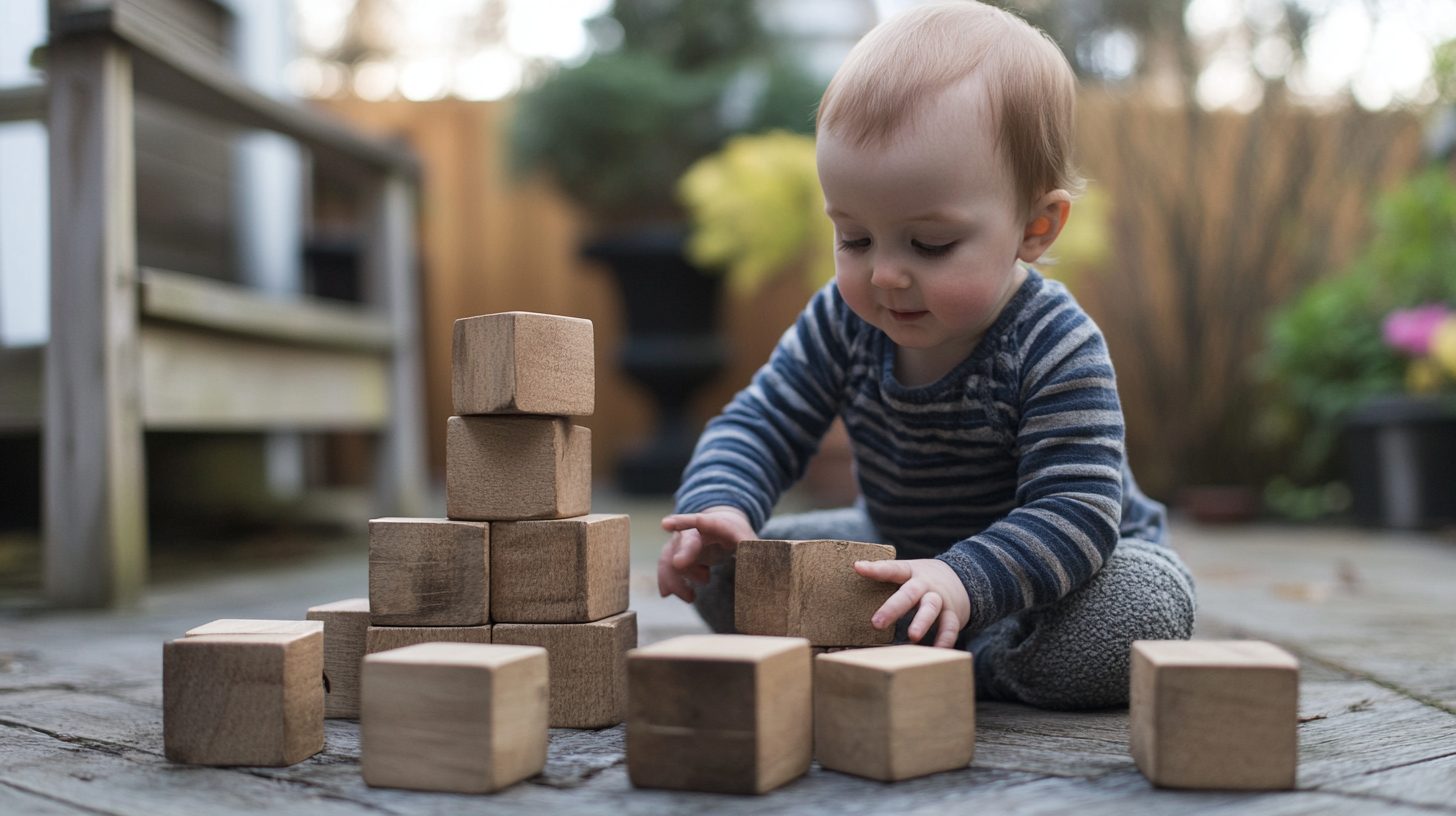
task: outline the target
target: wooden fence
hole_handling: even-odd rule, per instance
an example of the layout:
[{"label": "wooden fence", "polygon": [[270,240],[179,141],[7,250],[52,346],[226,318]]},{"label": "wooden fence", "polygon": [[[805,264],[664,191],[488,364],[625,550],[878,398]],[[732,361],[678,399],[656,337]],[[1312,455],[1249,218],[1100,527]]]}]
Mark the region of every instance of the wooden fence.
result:
[{"label": "wooden fence", "polygon": [[[1323,113],[1272,106],[1247,116],[1168,109],[1116,97],[1088,95],[1083,99],[1078,154],[1082,170],[1110,202],[1108,260],[1088,268],[1047,271],[1065,276],[1109,338],[1128,420],[1130,456],[1145,487],[1159,496],[1191,483],[1255,483],[1278,466],[1255,442],[1257,392],[1249,376],[1250,357],[1261,345],[1267,312],[1308,282],[1338,269],[1354,255],[1366,235],[1368,206],[1378,192],[1406,176],[1419,162],[1420,122],[1411,114]],[[449,101],[422,103],[339,100],[326,106],[367,130],[406,139],[422,158],[426,172],[419,207],[430,455],[437,475],[443,472],[444,428],[450,409],[450,323],[459,316],[517,309],[576,315],[596,321],[598,412],[583,423],[594,429],[594,470],[608,474],[620,453],[647,433],[649,403],[618,367],[622,328],[620,302],[605,270],[577,257],[585,222],[560,195],[540,183],[515,180],[507,167],[508,104]],[[696,405],[702,418],[710,417],[750,376],[800,309],[809,291],[788,274],[747,299],[730,300],[723,312],[732,362]]]},{"label": "wooden fence", "polygon": [[1379,193],[1408,176],[1420,163],[1421,121],[1410,113],[1369,113],[1351,109],[1327,114],[1270,104],[1247,116],[1161,108],[1124,99],[1092,96],[1083,99],[1079,153],[1086,175],[1110,197],[1110,254],[1099,268],[1078,271],[1075,294],[1104,329],[1111,349],[1128,425],[1129,456],[1144,485],[1164,496],[1179,486],[1199,484],[1258,484],[1281,469],[1281,452],[1262,440],[1259,389],[1254,374],[1254,357],[1263,345],[1268,314],[1312,281],[1339,271],[1355,256],[1367,236],[1370,205]]}]

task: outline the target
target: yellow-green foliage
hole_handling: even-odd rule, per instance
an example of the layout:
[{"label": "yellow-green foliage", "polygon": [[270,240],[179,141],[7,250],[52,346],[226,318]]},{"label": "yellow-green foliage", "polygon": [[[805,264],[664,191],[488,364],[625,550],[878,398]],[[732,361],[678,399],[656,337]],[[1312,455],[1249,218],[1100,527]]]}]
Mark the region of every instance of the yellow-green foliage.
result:
[{"label": "yellow-green foliage", "polygon": [[1043,259],[1042,264],[1054,264],[1054,268],[1044,271],[1071,286],[1080,272],[1100,269],[1110,256],[1109,219],[1111,201],[1107,193],[1098,187],[1090,187],[1072,206],[1069,219],[1048,254]]},{"label": "yellow-green foliage", "polygon": [[833,227],[823,210],[823,198],[817,175],[813,138],[778,130],[762,134],[734,137],[721,150],[698,161],[683,175],[678,186],[679,196],[690,212],[694,227],[687,246],[689,257],[701,267],[725,270],[731,290],[745,295],[786,269],[798,266],[813,289],[833,276]]}]

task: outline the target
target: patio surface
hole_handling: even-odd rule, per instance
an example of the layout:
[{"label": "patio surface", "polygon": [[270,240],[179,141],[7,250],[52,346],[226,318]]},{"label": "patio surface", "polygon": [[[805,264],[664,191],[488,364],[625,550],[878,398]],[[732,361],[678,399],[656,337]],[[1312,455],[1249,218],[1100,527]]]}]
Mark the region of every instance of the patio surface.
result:
[{"label": "patio surface", "polygon": [[[1250,637],[1271,640],[1297,653],[1302,662],[1299,790],[1264,794],[1167,792],[1149,787],[1128,756],[1126,711],[1062,714],[1003,704],[980,704],[975,761],[968,769],[895,784],[873,782],[819,769],[765,797],[746,797],[636,790],[627,781],[621,726],[600,731],[553,730],[546,773],[491,797],[471,797],[367,788],[358,773],[357,722],[328,720],[325,751],[293,767],[230,769],[174,765],[164,760],[161,733],[161,643],[213,618],[301,618],[308,606],[367,593],[367,549],[362,533],[333,541],[273,541],[219,551],[205,568],[173,554],[158,557],[155,583],[141,609],[117,613],[54,613],[16,607],[0,610],[0,814],[196,814],[200,813],[443,814],[469,812],[598,813],[711,812],[715,813],[894,812],[1247,814],[1456,813],[1456,540],[1449,535],[1402,535],[1349,529],[1264,526],[1215,528],[1176,523],[1173,539],[1200,581],[1199,637]],[[642,644],[702,628],[685,604],[656,597],[653,561],[663,540],[655,525],[665,505],[600,495],[593,509],[634,515],[633,608],[638,611]]]}]

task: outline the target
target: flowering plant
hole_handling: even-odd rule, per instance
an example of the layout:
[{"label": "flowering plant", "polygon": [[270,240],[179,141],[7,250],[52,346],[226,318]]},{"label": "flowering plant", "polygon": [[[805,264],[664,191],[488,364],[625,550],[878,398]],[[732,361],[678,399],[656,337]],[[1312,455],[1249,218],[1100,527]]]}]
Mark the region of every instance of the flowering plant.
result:
[{"label": "flowering plant", "polygon": [[1368,244],[1346,269],[1314,283],[1275,311],[1269,325],[1268,343],[1258,362],[1265,389],[1265,406],[1257,431],[1268,445],[1288,451],[1288,477],[1305,485],[1335,478],[1336,449],[1348,415],[1372,399],[1407,391],[1456,393],[1456,355],[1450,330],[1436,331],[1450,321],[1456,306],[1456,185],[1443,167],[1418,174],[1380,197],[1373,210],[1375,228]]},{"label": "flowering plant", "polygon": [[1410,358],[1405,375],[1406,389],[1413,394],[1434,394],[1456,386],[1456,311],[1441,303],[1432,303],[1409,309],[1392,310],[1382,323],[1382,337],[1388,347]]}]

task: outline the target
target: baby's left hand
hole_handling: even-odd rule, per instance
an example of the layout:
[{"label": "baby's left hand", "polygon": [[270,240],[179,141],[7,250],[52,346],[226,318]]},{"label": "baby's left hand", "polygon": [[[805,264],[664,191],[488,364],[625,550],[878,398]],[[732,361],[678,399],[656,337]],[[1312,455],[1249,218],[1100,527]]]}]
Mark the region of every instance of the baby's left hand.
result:
[{"label": "baby's left hand", "polygon": [[902,584],[900,588],[875,613],[870,623],[878,630],[891,626],[918,604],[919,608],[908,630],[909,640],[919,642],[938,618],[940,623],[934,645],[938,647],[953,647],[961,629],[969,622],[970,602],[967,592],[956,573],[944,562],[934,559],[859,561],[853,565],[857,573],[873,580]]}]

